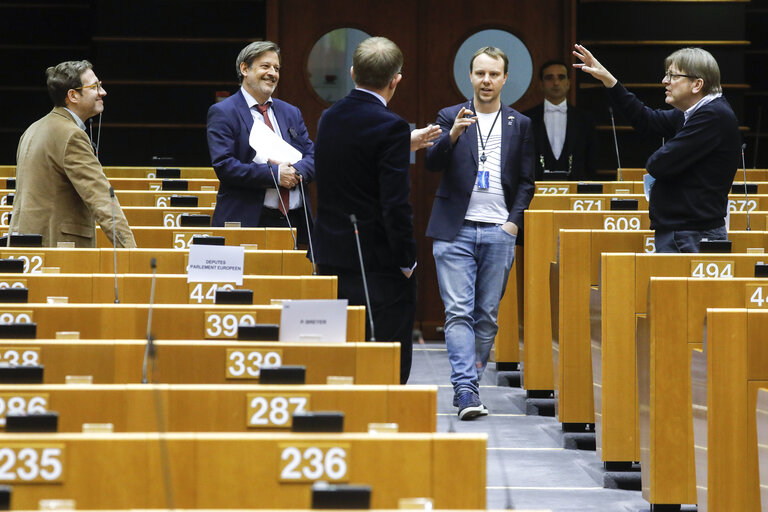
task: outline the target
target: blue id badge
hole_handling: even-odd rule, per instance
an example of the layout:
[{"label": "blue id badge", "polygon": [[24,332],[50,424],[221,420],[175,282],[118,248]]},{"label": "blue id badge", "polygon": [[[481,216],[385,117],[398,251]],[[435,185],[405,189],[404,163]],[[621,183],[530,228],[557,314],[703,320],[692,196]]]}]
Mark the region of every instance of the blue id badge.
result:
[{"label": "blue id badge", "polygon": [[482,169],[478,171],[476,186],[477,185],[478,189],[487,190],[489,187],[489,171]]}]

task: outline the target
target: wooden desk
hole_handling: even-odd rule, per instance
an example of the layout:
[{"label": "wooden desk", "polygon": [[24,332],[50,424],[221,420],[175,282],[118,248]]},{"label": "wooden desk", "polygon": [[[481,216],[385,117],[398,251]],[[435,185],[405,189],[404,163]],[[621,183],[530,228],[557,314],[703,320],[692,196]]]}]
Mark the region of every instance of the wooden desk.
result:
[{"label": "wooden desk", "polygon": [[[16,321],[31,321],[37,323],[37,338],[55,338],[57,331],[78,331],[82,339],[142,339],[146,337],[148,310],[148,304],[49,304],[31,303],[27,304],[0,304],[0,314],[5,314]],[[280,322],[281,306],[255,305],[175,304],[156,304],[153,309],[152,332],[156,339],[176,340],[204,339],[235,339],[238,323],[253,324],[257,323],[276,324]],[[365,341],[365,308],[361,306],[347,306],[347,341]]]},{"label": "wooden desk", "polygon": [[[250,289],[253,293],[253,304],[270,305],[272,299],[337,299],[337,276],[260,276],[244,275],[242,285],[215,283],[188,283],[185,274],[158,274],[156,282],[155,304],[213,304],[217,288],[230,289]],[[48,297],[67,297],[69,303],[109,303],[115,300],[115,274],[39,274],[0,274],[0,286],[25,287],[29,290],[29,303],[45,303]],[[118,274],[117,279],[118,294],[121,304],[149,304],[152,274]]]},{"label": "wooden desk", "polygon": [[112,423],[115,432],[151,432],[157,430],[155,415],[155,400],[161,400],[165,409],[165,431],[172,432],[260,432],[290,431],[293,412],[338,411],[344,413],[344,432],[368,432],[368,423],[398,423],[399,432],[436,432],[436,414],[437,386],[363,385],[212,385],[160,384],[152,386],[144,384],[41,385],[0,385],[0,400],[4,406],[0,414],[0,424],[4,426],[9,404],[17,404],[16,409],[28,412],[56,411],[59,415],[58,432],[81,432],[83,423]]},{"label": "wooden desk", "polygon": [[[559,338],[553,338],[553,344],[558,346],[560,353],[559,363],[554,370],[558,392],[559,420],[564,423],[591,423],[595,422],[592,386],[593,378],[591,364],[590,291],[599,284],[601,254],[605,252],[642,252],[653,232],[644,231],[560,230],[559,291]],[[728,233],[735,251],[746,251],[746,247],[765,247],[768,233],[755,231],[732,232]],[[742,276],[753,275],[753,266],[744,270]],[[683,271],[683,276],[690,275],[690,267]],[[709,259],[701,255],[697,255],[702,260]],[[607,367],[603,360],[602,368]]]},{"label": "wooden desk", "polygon": [[[137,246],[142,248],[179,249],[188,249],[194,235],[225,236],[225,245],[257,244],[259,249],[284,250],[293,249],[294,245],[290,230],[286,228],[225,228],[221,227],[201,228],[147,227],[131,227]],[[101,230],[97,227],[97,247],[102,248],[112,248],[112,243]]]},{"label": "wooden desk", "polygon": [[[157,167],[145,166],[106,166],[103,168],[105,175],[109,178],[148,178],[155,179]],[[180,169],[180,179],[216,179],[216,174],[212,167],[174,167],[170,167]],[[0,165],[0,177],[15,177],[16,165]]]},{"label": "wooden desk", "polygon": [[[17,457],[22,449],[30,448],[38,454],[40,482],[28,483],[14,477],[25,474],[22,463],[10,466],[0,482],[14,484],[13,499],[15,508],[34,508],[41,498],[74,498],[79,509],[106,508],[160,507],[165,506],[161,450],[167,453],[171,488],[177,506],[191,508],[242,508],[257,504],[266,508],[307,508],[310,503],[310,489],[313,481],[320,480],[370,484],[372,489],[371,508],[395,508],[399,498],[417,496],[432,497],[437,508],[485,508],[486,487],[485,465],[487,436],[483,434],[384,434],[198,433],[150,434],[128,433],[106,435],[105,434],[18,434],[3,436],[0,449],[10,449]],[[321,470],[313,472],[308,462],[316,452],[321,461]]]},{"label": "wooden desk", "polygon": [[[325,343],[277,342],[251,342],[224,339],[195,341],[181,340],[156,340],[158,366],[154,382],[174,384],[237,384],[258,382],[261,361],[273,364],[306,366],[306,384],[325,384],[328,376],[352,376],[356,384],[398,384],[400,373],[400,343],[370,342]],[[14,364],[41,364],[45,367],[43,380],[47,384],[63,384],[67,375],[91,375],[95,384],[132,384],[141,382],[143,357],[146,344],[144,340],[110,339],[57,340],[38,339],[34,340],[0,340],[0,355],[4,361]]]},{"label": "wooden desk", "polygon": [[[25,261],[25,273],[41,273],[44,267],[52,267],[63,273],[110,273],[114,271],[114,256],[112,248],[93,249],[46,248],[10,248],[0,248],[0,258],[19,258]],[[150,260],[155,257],[158,273],[173,274],[185,274],[188,261],[188,249],[157,249],[135,248],[133,249],[117,249],[117,267],[119,273],[151,273]],[[312,264],[306,256],[306,251],[245,249],[244,273],[262,275],[309,275],[312,271]]]},{"label": "wooden desk", "polygon": [[[647,314],[649,281],[651,277],[690,277],[692,273],[691,260],[705,260],[711,262],[734,262],[732,268],[733,280],[717,279],[727,287],[732,280],[739,287],[746,281],[754,281],[754,263],[765,260],[765,254],[669,254],[657,255],[606,253],[602,255],[600,288],[593,296],[591,339],[593,348],[593,361],[600,363],[593,366],[597,443],[598,454],[604,462],[628,462],[640,460],[638,404],[626,397],[637,397],[636,318]],[[734,292],[714,293],[708,291],[695,294],[693,303],[701,316],[691,318],[687,323],[688,340],[692,343],[702,342],[703,304],[733,305]],[[677,319],[688,318],[688,311]]]},{"label": "wooden desk", "polygon": [[[691,371],[693,376],[694,424],[697,439],[696,464],[700,511],[737,510],[756,512],[761,511],[761,481],[760,470],[763,446],[758,447],[758,439],[762,440],[761,425],[766,419],[758,396],[766,392],[759,389],[768,386],[768,350],[765,333],[768,328],[768,311],[753,309],[709,309],[707,313],[707,334],[704,350],[694,355]],[[768,287],[763,286],[763,291],[768,291]]]},{"label": "wooden desk", "polygon": [[574,194],[535,194],[529,206],[529,210],[563,210],[586,211],[610,211],[610,203],[612,198],[630,199],[634,199],[638,201],[638,210],[648,210],[648,203],[645,197],[642,193],[629,194],[625,193],[587,194]]},{"label": "wooden desk", "polygon": [[[629,181],[640,181],[647,172],[645,168],[627,168],[629,169],[622,169],[623,179]],[[747,176],[747,180],[751,182],[761,182],[768,181],[768,170],[764,169],[746,169]],[[743,171],[739,170],[734,180],[743,182]]]},{"label": "wooden desk", "polygon": [[[215,176],[212,178],[181,178],[164,180],[164,179],[140,177],[110,177],[109,180],[116,192],[131,190],[139,190],[161,192],[170,192],[178,194],[182,194],[188,191],[205,191],[218,190],[219,181]],[[163,181],[187,181],[187,191],[173,191],[163,190]]]},{"label": "wooden desk", "polygon": [[[634,181],[577,181],[536,181],[535,194],[546,195],[579,194],[578,189],[580,184],[595,185],[603,186],[603,194],[643,194],[643,184],[641,179]],[[582,194],[579,195],[595,195],[593,194]]]}]

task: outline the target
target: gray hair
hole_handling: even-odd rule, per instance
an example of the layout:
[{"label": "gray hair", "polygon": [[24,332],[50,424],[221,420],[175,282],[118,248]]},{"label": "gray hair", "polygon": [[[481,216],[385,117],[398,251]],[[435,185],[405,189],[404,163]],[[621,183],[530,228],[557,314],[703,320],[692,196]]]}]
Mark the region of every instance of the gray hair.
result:
[{"label": "gray hair", "polygon": [[357,47],[353,55],[353,63],[354,81],[359,86],[367,87],[379,90],[384,89],[402,68],[403,62],[403,54],[395,43],[384,37],[371,37],[361,42]]},{"label": "gray hair", "polygon": [[690,47],[680,49],[674,52],[665,59],[665,71],[669,70],[669,67],[673,65],[682,73],[692,75],[703,80],[704,84],[702,90],[704,95],[722,93],[722,88],[720,82],[720,71],[716,59],[707,51],[701,48]]},{"label": "gray hair", "polygon": [[482,54],[485,54],[495,59],[502,59],[504,64],[504,74],[506,75],[508,71],[508,63],[509,63],[507,55],[500,49],[495,47],[486,46],[481,48],[475,52],[470,61],[470,72],[474,71],[473,70],[473,63],[476,58]]},{"label": "gray hair", "polygon": [[54,106],[61,107],[67,106],[65,100],[70,89],[77,89],[82,87],[81,75],[85,72],[93,67],[89,61],[85,60],[79,61],[66,61],[46,69],[46,74],[47,78],[46,83],[48,92]]},{"label": "gray hair", "polygon": [[252,62],[266,52],[273,52],[277,54],[279,62],[281,62],[280,48],[276,44],[270,41],[257,41],[251,43],[241,50],[236,61],[236,74],[238,79],[238,83],[242,84],[243,76],[240,69],[241,63],[245,63],[247,67],[251,66]]}]

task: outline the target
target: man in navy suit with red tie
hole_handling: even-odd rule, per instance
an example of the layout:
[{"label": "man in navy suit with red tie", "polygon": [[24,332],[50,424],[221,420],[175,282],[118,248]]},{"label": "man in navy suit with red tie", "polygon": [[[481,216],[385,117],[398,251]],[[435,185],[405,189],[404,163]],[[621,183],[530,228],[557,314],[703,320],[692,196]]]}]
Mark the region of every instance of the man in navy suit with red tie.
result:
[{"label": "man in navy suit with red tie", "polygon": [[[240,90],[228,98],[211,106],[208,113],[207,136],[212,163],[220,182],[212,224],[221,227],[226,221],[239,221],[243,227],[287,227],[286,214],[291,225],[298,230],[300,244],[308,240],[302,197],[304,193],[309,209],[307,184],[314,180],[314,146],[308,135],[301,113],[294,105],[271,97],[279,81],[281,57],[277,45],[268,41],[250,43],[239,54],[236,63],[237,76],[241,84]],[[262,155],[258,155],[248,142],[254,122],[263,122],[303,155],[298,162],[270,162]]]},{"label": "man in navy suit with red tie", "polygon": [[442,172],[426,234],[432,238],[439,287],[446,314],[445,333],[446,345],[452,369],[451,380],[454,390],[454,403],[461,421],[489,414],[479,397],[478,384],[489,358],[498,328],[497,318],[499,306],[514,258],[516,237],[523,224],[523,213],[528,207],[534,192],[533,170],[534,148],[530,119],[501,103],[500,95],[508,73],[508,58],[499,48],[483,47],[476,52],[469,63],[470,78],[474,91],[472,100],[440,110],[437,122],[443,133],[426,153],[427,169]]}]

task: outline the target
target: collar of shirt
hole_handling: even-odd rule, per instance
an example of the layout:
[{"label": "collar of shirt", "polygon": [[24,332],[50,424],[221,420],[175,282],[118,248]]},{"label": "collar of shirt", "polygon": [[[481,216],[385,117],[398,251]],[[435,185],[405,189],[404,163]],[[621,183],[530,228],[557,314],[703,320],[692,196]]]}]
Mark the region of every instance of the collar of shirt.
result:
[{"label": "collar of shirt", "polygon": [[704,97],[691,107],[684,112],[684,122],[687,122],[691,115],[697,110],[701,107],[707,104],[717,98],[722,96],[722,93],[718,93],[714,94],[710,94]]},{"label": "collar of shirt", "polygon": [[62,107],[70,113],[73,117],[76,123],[81,129],[85,131],[86,127],[84,123],[73,111],[66,107]]},{"label": "collar of shirt", "polygon": [[382,96],[377,93],[370,90],[357,87],[356,86],[355,90],[362,91],[367,93],[370,94],[378,99],[385,107],[387,106],[387,102],[386,101]]},{"label": "collar of shirt", "polygon": [[544,112],[560,112],[567,115],[567,101],[563,100],[559,105],[555,105],[548,100],[546,98],[544,101]]},{"label": "collar of shirt", "polygon": [[[240,92],[241,91],[245,99],[249,109],[254,107],[254,106],[259,104],[258,101],[254,98],[241,86]],[[271,95],[264,104],[271,104],[272,100]]]}]

